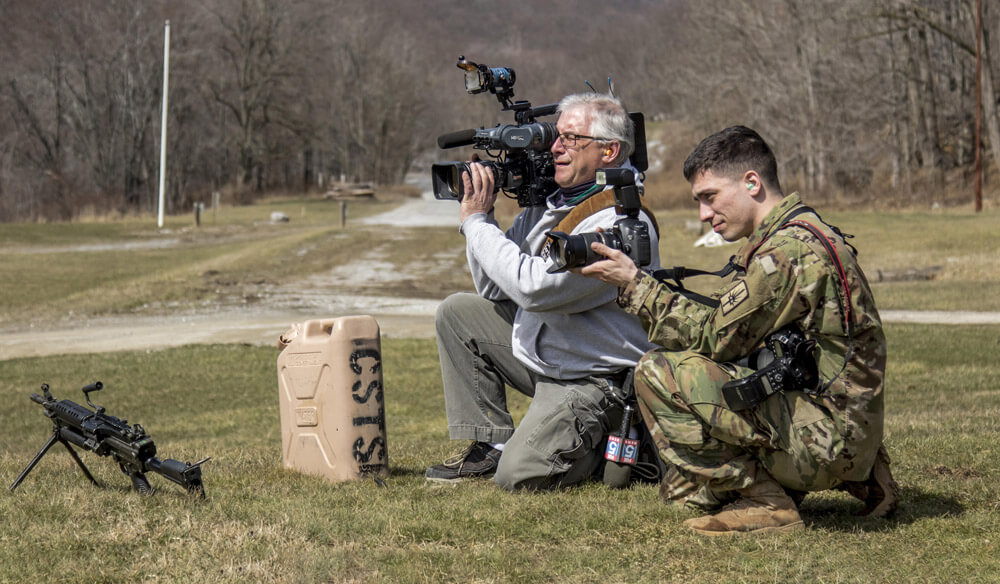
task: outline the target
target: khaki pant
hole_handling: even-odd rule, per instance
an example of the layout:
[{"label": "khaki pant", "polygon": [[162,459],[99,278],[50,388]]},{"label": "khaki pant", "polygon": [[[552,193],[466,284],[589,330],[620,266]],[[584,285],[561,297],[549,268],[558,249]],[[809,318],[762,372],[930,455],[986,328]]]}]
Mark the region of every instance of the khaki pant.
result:
[{"label": "khaki pant", "polygon": [[[495,483],[509,490],[547,488],[576,484],[590,477],[597,469],[603,457],[604,441],[610,430],[620,424],[622,408],[611,396],[611,381],[603,376],[571,380],[558,380],[534,374],[513,356],[511,344],[512,326],[517,307],[511,302],[494,302],[472,294],[463,293],[450,296],[439,306],[436,316],[437,337],[449,431],[451,439],[506,444],[495,477]],[[526,414],[516,429],[507,406],[505,385],[533,398]]]}]

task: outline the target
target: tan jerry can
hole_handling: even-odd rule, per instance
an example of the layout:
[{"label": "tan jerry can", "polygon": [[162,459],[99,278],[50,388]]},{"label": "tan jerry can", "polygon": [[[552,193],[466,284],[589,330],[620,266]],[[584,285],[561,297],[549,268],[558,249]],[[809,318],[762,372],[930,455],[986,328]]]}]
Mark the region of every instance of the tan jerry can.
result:
[{"label": "tan jerry can", "polygon": [[388,475],[388,464],[379,326],[372,316],[350,316],[337,318],[307,321],[297,326],[277,360],[283,457],[284,467],[338,481],[350,480],[370,476],[383,477]]}]

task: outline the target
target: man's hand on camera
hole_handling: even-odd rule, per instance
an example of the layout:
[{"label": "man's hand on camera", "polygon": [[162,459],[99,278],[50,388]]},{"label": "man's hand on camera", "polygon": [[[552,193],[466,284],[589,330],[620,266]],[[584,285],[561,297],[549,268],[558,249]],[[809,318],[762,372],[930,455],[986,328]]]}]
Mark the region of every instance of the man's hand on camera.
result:
[{"label": "man's hand on camera", "polygon": [[486,167],[476,162],[469,162],[469,172],[463,172],[462,179],[465,193],[460,203],[460,221],[464,222],[469,216],[478,213],[488,213],[493,209],[497,194],[494,191],[494,179],[492,171]]},{"label": "man's hand on camera", "polygon": [[620,287],[627,285],[636,275],[639,271],[633,260],[626,254],[595,241],[591,243],[591,249],[598,254],[607,258],[570,271],[588,277],[597,278],[604,282]]}]

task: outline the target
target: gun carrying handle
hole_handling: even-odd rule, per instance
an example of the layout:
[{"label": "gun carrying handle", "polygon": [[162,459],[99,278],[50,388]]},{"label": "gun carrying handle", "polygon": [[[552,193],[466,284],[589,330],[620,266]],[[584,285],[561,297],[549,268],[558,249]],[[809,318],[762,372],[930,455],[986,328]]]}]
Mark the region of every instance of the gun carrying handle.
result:
[{"label": "gun carrying handle", "polygon": [[[88,405],[98,411],[99,407],[92,403],[90,398],[89,393],[96,391],[100,391],[103,387],[103,383],[100,381],[95,381],[94,383],[86,385],[82,389],[86,399]],[[101,407],[99,413],[104,410]]]}]

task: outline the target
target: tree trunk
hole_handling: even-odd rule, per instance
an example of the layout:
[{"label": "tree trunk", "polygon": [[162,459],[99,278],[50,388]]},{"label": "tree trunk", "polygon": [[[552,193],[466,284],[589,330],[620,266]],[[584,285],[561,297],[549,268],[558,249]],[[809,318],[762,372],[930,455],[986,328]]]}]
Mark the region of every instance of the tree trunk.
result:
[{"label": "tree trunk", "polygon": [[[989,143],[993,161],[996,168],[1000,172],[1000,118],[998,118],[998,108],[999,108],[994,81],[993,70],[987,34],[983,34],[982,59],[983,119],[985,123],[986,136]],[[984,1],[984,22],[988,11]],[[977,144],[977,148],[981,146]]]}]

